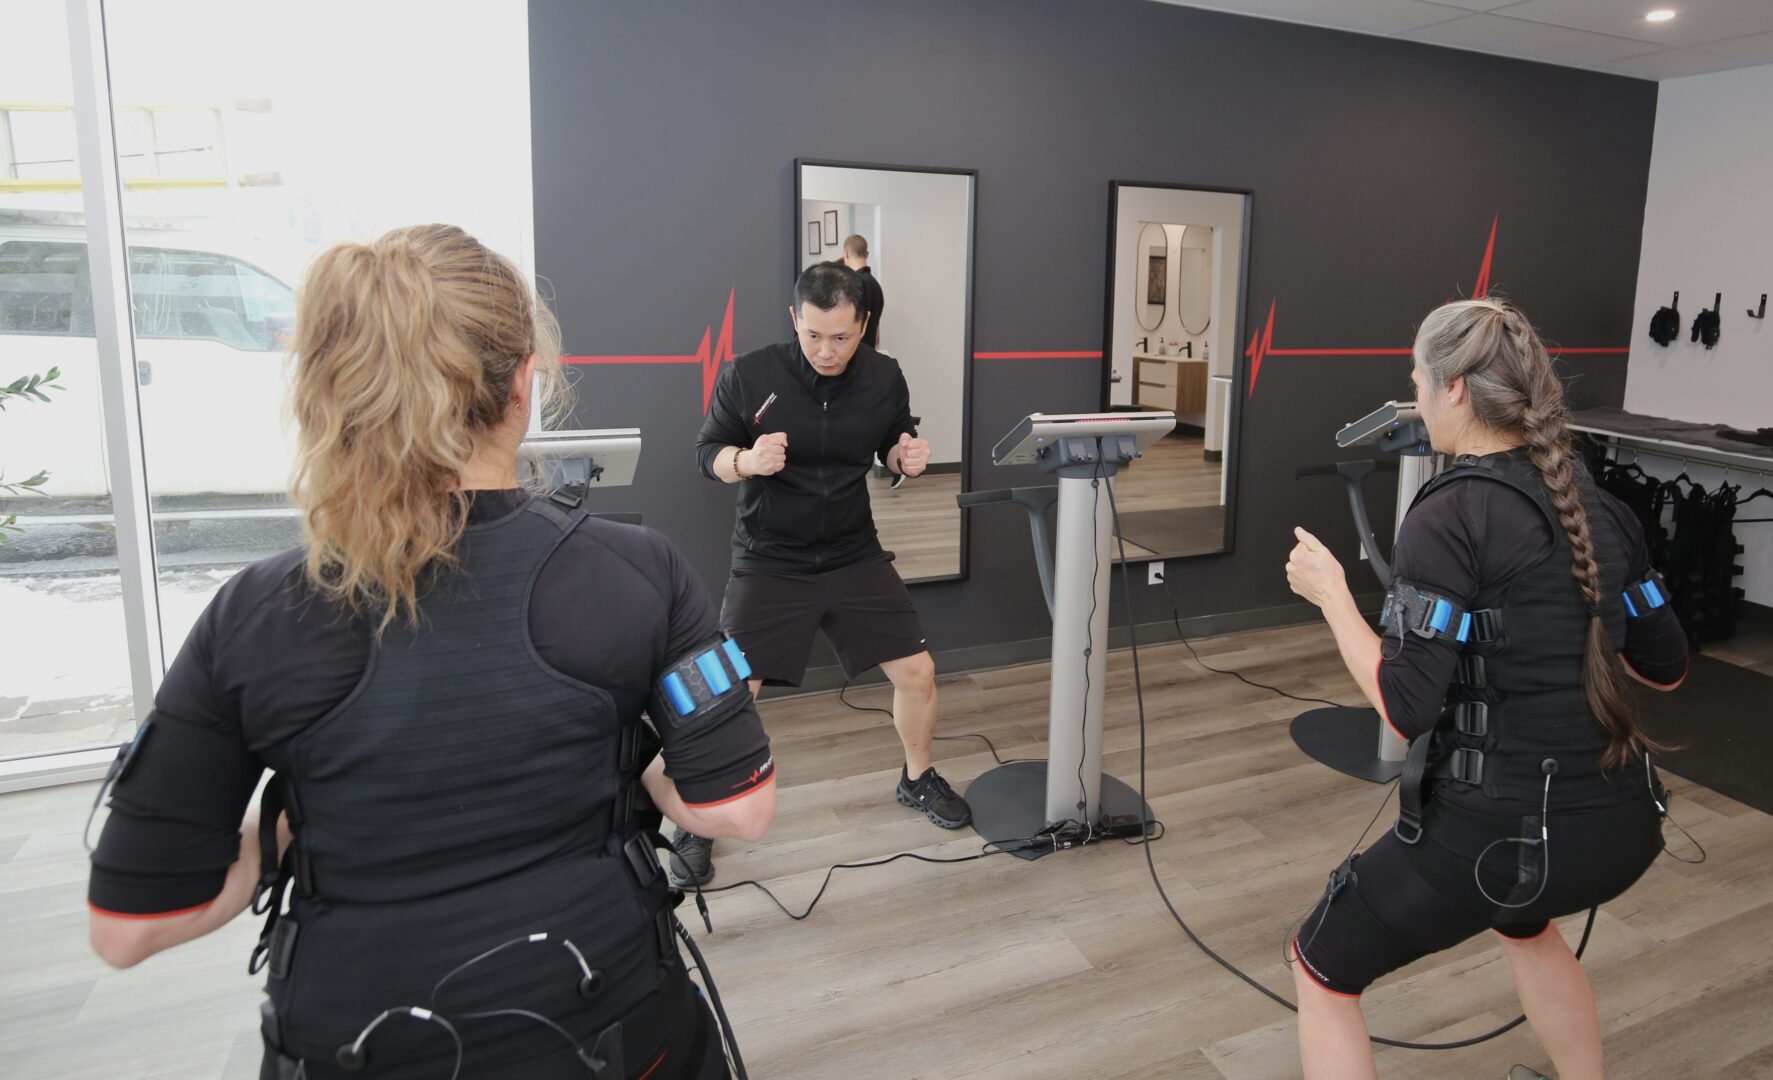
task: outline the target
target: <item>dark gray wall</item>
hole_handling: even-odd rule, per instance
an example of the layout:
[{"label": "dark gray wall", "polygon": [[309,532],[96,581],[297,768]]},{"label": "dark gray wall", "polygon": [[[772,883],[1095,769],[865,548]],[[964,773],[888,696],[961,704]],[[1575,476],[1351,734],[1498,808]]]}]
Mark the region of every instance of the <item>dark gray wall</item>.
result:
[{"label": "dark gray wall", "polygon": [[[531,41],[538,268],[554,289],[571,354],[690,354],[710,325],[717,336],[729,291],[736,288],[735,344],[740,352],[789,336],[786,308],[798,213],[791,200],[795,157],[978,168],[975,348],[980,351],[1101,349],[1110,179],[1253,188],[1247,340],[1278,300],[1275,345],[1288,348],[1405,346],[1423,313],[1471,289],[1493,218],[1500,214],[1493,287],[1522,304],[1548,339],[1574,348],[1628,344],[1656,99],[1653,83],[1134,0],[648,0],[532,0]],[[1333,430],[1407,388],[1408,358],[1270,358],[1242,415],[1235,552],[1170,564],[1170,579],[1187,615],[1249,611],[1291,601],[1281,569],[1295,522],[1317,531],[1345,558],[1357,589],[1367,589],[1343,498],[1331,481],[1295,482],[1298,465],[1333,459]],[[636,487],[599,497],[605,507],[637,510],[681,545],[717,594],[724,582],[733,491],[698,476],[690,449],[702,414],[701,370],[694,364],[577,367],[580,424],[642,426],[647,445]],[[970,580],[916,587],[932,646],[943,652],[1042,637],[1049,632],[1020,511],[973,511]],[[1024,413],[1095,408],[1102,370],[1096,361],[982,361],[973,365],[969,483],[976,489],[1032,480],[989,465],[991,443]],[[1620,404],[1626,365],[1623,356],[1571,361],[1578,405]],[[1139,573],[1134,593],[1140,623],[1167,617],[1169,608]],[[1372,498],[1376,528],[1388,531],[1389,499]]]}]

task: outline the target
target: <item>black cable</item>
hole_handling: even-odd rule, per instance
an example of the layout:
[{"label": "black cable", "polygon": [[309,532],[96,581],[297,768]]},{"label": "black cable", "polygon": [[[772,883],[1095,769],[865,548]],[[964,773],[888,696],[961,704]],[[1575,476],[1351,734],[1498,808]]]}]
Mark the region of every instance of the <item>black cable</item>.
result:
[{"label": "black cable", "polygon": [[[1222,957],[1197,936],[1181,917],[1163,886],[1148,844],[1145,851],[1149,873],[1161,900],[1180,929],[1207,956],[1251,987],[1290,1011],[1297,1013],[1298,1006],[1254,979]],[[1132,619],[1133,606],[1126,565],[1125,539],[1120,537],[1123,592],[1129,618],[1131,647],[1140,732],[1140,773],[1139,794],[1142,808],[1145,804],[1146,770],[1146,746],[1145,719],[1135,623]],[[1417,1043],[1369,1034],[1368,1039],[1376,1044],[1405,1049],[1432,1050],[1451,1050],[1475,1045],[1498,1037],[1525,1022],[1525,1014],[1483,1035],[1457,1041],[1442,1043]],[[1589,940],[1598,909],[1591,908],[1575,955],[1579,960]],[[1110,501],[1117,537],[1121,530],[1113,490],[1110,486]]]},{"label": "black cable", "polygon": [[[1093,629],[1098,605],[1098,581],[1103,561],[1100,557],[1099,508],[1102,487],[1108,484],[1103,472],[1106,449],[1103,438],[1096,439],[1096,469],[1091,481],[1093,492],[1091,512],[1093,568],[1091,582],[1091,606],[1086,625],[1086,643],[1084,651],[1084,698],[1080,710],[1080,754],[1076,774],[1081,795],[1075,807],[1080,815],[1088,815],[1087,788],[1083,773],[1088,744],[1088,707],[1091,689],[1090,662],[1094,647]],[[1053,615],[1057,618],[1056,607]]]},{"label": "black cable", "polygon": [[701,973],[709,1001],[715,1013],[725,1045],[729,1062],[737,1080],[749,1080],[736,1040],[732,1034],[732,1027],[714,981],[709,973],[705,959],[692,936],[673,913],[670,918],[675,931],[690,951],[695,968]]},{"label": "black cable", "polygon": [[[965,739],[978,739],[985,742],[995,762],[1000,765],[1029,761],[1034,759],[1023,759],[1019,758],[1005,759],[1000,756],[994,744],[987,736],[977,733],[962,733],[954,735],[935,735],[931,738],[936,741],[957,741]],[[847,677],[839,692],[840,702],[851,709],[864,712],[877,712],[892,718],[891,710],[878,707],[859,705],[848,700],[846,695],[851,682]]]},{"label": "black cable", "polygon": [[[710,889],[696,888],[697,892],[704,894],[718,893],[749,886],[763,892],[786,915],[793,921],[802,921],[810,915],[826,891],[836,870],[864,868],[882,865],[907,858],[922,862],[937,864],[971,862],[999,854],[1007,854],[1022,848],[998,848],[994,850],[982,850],[977,854],[951,858],[937,858],[909,852],[903,852],[876,860],[845,864],[835,864],[828,868],[820,888],[802,913],[795,915],[766,885],[750,879]],[[1010,841],[1016,843],[1028,841]]]},{"label": "black cable", "polygon": [[[1164,590],[1172,608],[1172,618],[1178,637],[1187,648],[1196,663],[1205,670],[1218,674],[1232,676],[1252,687],[1268,691],[1289,699],[1305,703],[1314,703],[1340,708],[1353,707],[1320,698],[1297,695],[1267,684],[1255,681],[1234,670],[1216,668],[1204,663],[1181,627],[1178,605],[1170,591],[1166,575],[1160,571],[1158,580]],[[1122,560],[1124,567],[1126,558],[1124,538],[1121,538]],[[1118,534],[1119,527],[1117,518],[1116,530]],[[1113,501],[1111,492],[1111,507]]]}]

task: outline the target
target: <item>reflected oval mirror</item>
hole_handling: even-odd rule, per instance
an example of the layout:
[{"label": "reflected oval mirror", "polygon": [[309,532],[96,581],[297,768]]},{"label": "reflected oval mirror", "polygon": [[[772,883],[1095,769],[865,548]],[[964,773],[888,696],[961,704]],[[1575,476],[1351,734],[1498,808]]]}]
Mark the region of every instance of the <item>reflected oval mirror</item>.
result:
[{"label": "reflected oval mirror", "polygon": [[1141,328],[1148,331],[1159,329],[1164,316],[1168,289],[1168,240],[1164,225],[1154,222],[1146,222],[1142,227],[1136,247],[1136,287],[1133,297],[1136,318]]},{"label": "reflected oval mirror", "polygon": [[1177,316],[1185,332],[1191,335],[1202,335],[1210,325],[1212,296],[1212,260],[1213,228],[1201,225],[1190,225],[1185,228],[1178,250],[1177,285]]}]

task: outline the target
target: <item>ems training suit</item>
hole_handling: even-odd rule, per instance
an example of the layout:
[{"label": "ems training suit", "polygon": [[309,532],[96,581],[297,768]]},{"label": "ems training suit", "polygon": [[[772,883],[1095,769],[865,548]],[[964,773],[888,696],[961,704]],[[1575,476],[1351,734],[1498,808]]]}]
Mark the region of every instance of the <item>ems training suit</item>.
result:
[{"label": "ems training suit", "polygon": [[[1424,638],[1394,620],[1383,627],[1379,685],[1390,723],[1406,739],[1431,738],[1419,839],[1407,820],[1353,859],[1345,879],[1301,923],[1294,940],[1307,970],[1330,991],[1354,996],[1388,972],[1489,929],[1523,940],[1547,931],[1550,920],[1610,900],[1631,886],[1660,851],[1660,821],[1642,759],[1610,774],[1598,769],[1607,740],[1586,706],[1581,677],[1588,616],[1572,572],[1570,543],[1524,448],[1461,460],[1419,492],[1396,543],[1392,604],[1401,588],[1446,599],[1452,613],[1451,632]],[[1584,467],[1574,466],[1602,580],[1603,620],[1613,644],[1643,677],[1666,686],[1678,683],[1686,673],[1686,641],[1670,606],[1638,605],[1639,617],[1628,617],[1621,595],[1651,570],[1642,533],[1629,509],[1594,487]],[[1466,611],[1474,615],[1464,643],[1455,640]],[[1533,845],[1506,841],[1539,838],[1542,824],[1550,841]],[[1557,761],[1547,793],[1544,761]]]},{"label": "ems training suit", "polygon": [[771,685],[800,685],[816,631],[823,629],[848,675],[855,676],[880,663],[920,653],[928,647],[911,598],[878,540],[866,482],[874,461],[883,463],[903,433],[915,435],[906,382],[896,360],[862,343],[840,376],[820,376],[806,359],[796,338],[743,355],[722,371],[696,443],[700,468],[710,479],[722,446],[752,447],[760,436],[777,431],[788,434],[786,467],[772,476],[748,476],[739,483],[731,569],[720,624],[743,648],[756,676]]},{"label": "ems training suit", "polygon": [[[307,588],[300,549],[253,564],[224,585],[197,622],[157,694],[155,713],[114,793],[112,811],[94,857],[89,902],[104,913],[149,917],[194,909],[213,899],[238,851],[237,826],[264,767],[297,835],[289,860],[289,910],[262,945],[268,969],[264,1077],[449,1077],[458,1051],[443,1026],[402,1015],[378,1025],[362,1043],[362,1067],[347,1074],[337,1058],[382,1010],[415,1004],[451,1020],[463,1040],[461,1077],[587,1077],[568,1037],[627,1077],[725,1077],[719,1040],[669,937],[667,886],[638,831],[654,827],[629,802],[650,752],[639,720],[666,665],[718,638],[712,608],[692,570],[658,533],[590,518],[516,490],[474,491],[456,570],[440,572],[426,589],[417,633],[398,622],[380,638]],[[668,773],[690,805],[711,805],[742,796],[773,775],[768,741],[748,700],[721,723],[658,726]],[[545,931],[547,942],[514,945],[439,982],[453,968],[502,943]],[[558,1024],[563,1034],[508,1010],[532,1011]],[[563,941],[570,941],[593,973],[588,979]]]}]

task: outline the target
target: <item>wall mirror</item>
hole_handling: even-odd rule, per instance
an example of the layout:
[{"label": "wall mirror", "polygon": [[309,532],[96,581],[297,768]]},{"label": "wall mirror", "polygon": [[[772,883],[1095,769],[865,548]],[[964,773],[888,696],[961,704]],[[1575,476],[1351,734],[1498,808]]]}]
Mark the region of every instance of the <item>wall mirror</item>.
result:
[{"label": "wall mirror", "polygon": [[875,348],[897,360],[905,376],[920,435],[932,442],[931,466],[923,476],[900,481],[877,467],[870,479],[870,494],[882,546],[895,554],[896,569],[907,583],[957,579],[966,576],[966,523],[954,497],[962,491],[970,398],[975,170],[820,161],[796,160],[793,273],[820,261],[845,261],[846,248],[866,251],[866,267],[879,286],[884,305],[877,321]]},{"label": "wall mirror", "polygon": [[1148,331],[1159,331],[1164,320],[1168,297],[1168,284],[1169,248],[1166,228],[1162,223],[1146,222],[1141,224],[1137,245],[1137,287],[1130,291],[1135,317],[1141,329]]},{"label": "wall mirror", "polygon": [[1103,408],[1134,411],[1173,410],[1179,426],[1118,478],[1116,489],[1129,562],[1230,552],[1233,535],[1237,421],[1251,195],[1249,191],[1116,182],[1111,184]]}]

